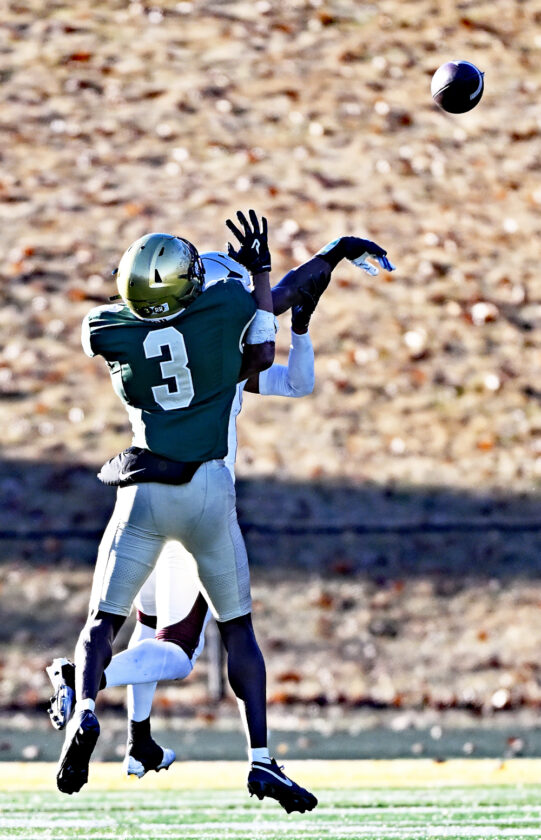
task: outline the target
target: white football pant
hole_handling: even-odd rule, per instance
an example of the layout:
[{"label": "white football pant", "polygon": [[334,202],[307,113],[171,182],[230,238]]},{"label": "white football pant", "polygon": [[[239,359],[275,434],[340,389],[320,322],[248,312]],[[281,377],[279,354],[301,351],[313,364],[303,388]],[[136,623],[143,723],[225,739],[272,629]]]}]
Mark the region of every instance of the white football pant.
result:
[{"label": "white football pant", "polygon": [[[227,621],[251,612],[251,602],[248,561],[243,538],[237,521],[235,489],[230,473],[221,459],[203,463],[189,483],[181,485],[145,483],[118,489],[116,505],[99,547],[90,602],[91,613],[101,610],[126,617],[137,594],[152,571],[165,544],[171,540],[179,541],[195,560],[200,587],[218,621]],[[198,593],[192,590],[192,605]],[[173,623],[166,619],[162,627]]]}]

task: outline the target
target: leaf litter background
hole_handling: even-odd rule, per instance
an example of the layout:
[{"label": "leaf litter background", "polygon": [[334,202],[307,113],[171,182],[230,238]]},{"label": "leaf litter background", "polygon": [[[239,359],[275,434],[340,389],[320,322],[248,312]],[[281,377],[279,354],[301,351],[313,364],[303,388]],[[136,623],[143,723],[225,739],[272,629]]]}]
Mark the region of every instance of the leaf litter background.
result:
[{"label": "leaf litter background", "polygon": [[[1,704],[7,712],[43,709],[49,689],[42,669],[52,655],[70,652],[85,614],[95,540],[58,540],[56,530],[100,532],[114,501],[95,481],[95,468],[129,441],[125,413],[113,394],[103,363],[85,358],[79,344],[83,314],[115,292],[110,272],[129,241],[150,230],[178,231],[204,250],[225,247],[225,218],[250,206],[269,217],[274,279],[341,233],[365,235],[385,246],[398,270],[372,278],[341,264],[313,320],[317,383],[314,396],[296,402],[247,396],[239,425],[239,506],[254,564],[255,621],[268,659],[271,719],[300,727],[320,719],[337,728],[358,720],[389,721],[396,729],[440,721],[535,722],[540,707],[540,538],[535,530],[511,530],[516,524],[537,525],[541,467],[539,242],[541,198],[540,169],[541,2],[320,2],[282,2],[42,3],[6,2],[0,33],[1,148],[0,213],[3,243],[1,274],[0,407],[4,449],[0,487],[2,531],[50,533],[41,540],[4,540]],[[430,101],[430,77],[439,64],[458,57],[475,62],[486,74],[485,98],[470,115],[447,116]],[[207,704],[204,661],[186,685],[164,689],[156,709],[212,725],[217,711]],[[418,524],[414,533],[362,534],[362,527]],[[279,361],[287,360],[288,316],[279,335]],[[217,713],[220,721],[236,714],[230,699]],[[107,703],[120,703],[121,693],[108,692]],[[322,533],[288,533],[302,526]],[[252,524],[278,529],[270,535]]]}]

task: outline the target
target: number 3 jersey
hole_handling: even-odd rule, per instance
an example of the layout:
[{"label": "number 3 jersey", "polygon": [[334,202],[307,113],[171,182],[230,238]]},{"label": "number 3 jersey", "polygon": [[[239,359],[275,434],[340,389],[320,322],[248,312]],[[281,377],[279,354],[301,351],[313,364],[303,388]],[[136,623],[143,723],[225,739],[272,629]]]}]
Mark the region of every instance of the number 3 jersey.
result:
[{"label": "number 3 jersey", "polygon": [[84,318],[82,329],[82,345],[88,356],[101,355],[107,362],[115,391],[127,407],[133,432],[133,444],[177,461],[205,461],[226,456],[228,448],[228,423],[241,365],[244,333],[255,313],[255,302],[240,282],[230,280],[212,285],[172,320],[150,321],[139,319],[123,304],[96,307]]}]

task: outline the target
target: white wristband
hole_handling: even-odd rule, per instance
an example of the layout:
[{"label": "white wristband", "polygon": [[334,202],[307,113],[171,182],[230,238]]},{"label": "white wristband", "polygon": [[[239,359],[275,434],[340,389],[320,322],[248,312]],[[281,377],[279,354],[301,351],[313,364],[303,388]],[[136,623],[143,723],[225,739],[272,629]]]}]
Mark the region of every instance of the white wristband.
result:
[{"label": "white wristband", "polygon": [[295,333],[293,329],[291,329],[291,347],[295,349],[302,349],[306,347],[311,347],[312,343],[309,332],[298,334],[300,333]]},{"label": "white wristband", "polygon": [[246,344],[258,344],[275,341],[275,318],[273,313],[265,310],[257,309],[254,317],[250,325],[246,335]]}]

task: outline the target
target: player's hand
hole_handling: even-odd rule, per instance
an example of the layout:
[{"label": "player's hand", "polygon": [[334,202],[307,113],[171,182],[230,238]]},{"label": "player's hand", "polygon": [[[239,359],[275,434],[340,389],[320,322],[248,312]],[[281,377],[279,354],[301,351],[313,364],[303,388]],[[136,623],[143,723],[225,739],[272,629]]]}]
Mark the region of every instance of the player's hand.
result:
[{"label": "player's hand", "polygon": [[378,262],[381,267],[389,272],[397,268],[389,261],[386,255],[387,251],[372,241],[356,237],[347,237],[348,241],[347,246],[347,259],[355,265],[371,275],[376,275],[380,272],[378,268],[368,261],[370,258]]},{"label": "player's hand", "polygon": [[373,241],[353,236],[343,236],[334,240],[317,252],[317,256],[325,260],[333,270],[340,261],[345,258],[368,273],[373,275],[378,274],[378,268],[366,260],[373,259],[387,271],[392,271],[395,267],[386,257],[387,251]]},{"label": "player's hand", "polygon": [[253,274],[271,270],[271,258],[268,243],[267,222],[266,218],[262,217],[260,226],[255,210],[249,210],[250,223],[242,212],[238,211],[236,215],[243,228],[243,232],[228,218],[225,223],[239,242],[239,247],[236,249],[228,242],[228,255],[247,268]]},{"label": "player's hand", "polygon": [[304,289],[298,290],[302,298],[302,302],[292,308],[291,329],[298,335],[307,333],[311,317],[316,308],[319,298],[315,291]]},{"label": "player's hand", "polygon": [[350,261],[355,265],[363,270],[370,275],[374,276],[379,273],[379,269],[367,260],[371,257],[376,260],[382,268],[389,272],[395,270],[396,266],[391,263],[385,255],[381,256],[375,256],[366,251],[362,256]]},{"label": "player's hand", "polygon": [[370,240],[354,236],[347,236],[342,238],[342,240],[346,249],[346,257],[352,261],[358,258],[365,252],[370,254],[375,257],[387,255],[387,251],[376,243]]}]

